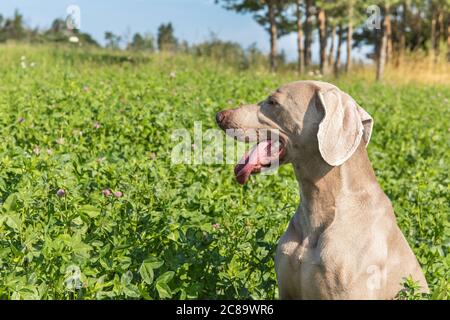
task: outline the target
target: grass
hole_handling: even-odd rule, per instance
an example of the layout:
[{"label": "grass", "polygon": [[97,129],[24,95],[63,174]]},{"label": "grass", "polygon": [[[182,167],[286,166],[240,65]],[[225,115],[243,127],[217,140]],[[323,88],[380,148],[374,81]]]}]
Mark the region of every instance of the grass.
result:
[{"label": "grass", "polygon": [[[450,84],[450,63],[447,62],[447,57],[446,52],[444,52],[436,58],[421,52],[407,53],[403,58],[397,59],[393,59],[386,67],[385,73],[383,77],[383,81],[388,84],[395,85],[414,85],[425,86],[446,84]],[[365,66],[356,66],[354,73],[358,78],[362,78],[366,81],[373,81],[375,77],[375,64],[369,67]]]},{"label": "grass", "polygon": [[[238,72],[231,68],[215,66],[214,61],[198,60],[185,56],[126,56],[116,53],[21,46],[0,46],[0,53],[0,192],[0,299],[30,299],[191,298],[268,299],[277,298],[274,258],[275,245],[300,201],[291,166],[282,167],[277,175],[252,177],[252,182],[242,188],[235,183],[231,165],[172,165],[170,159],[173,142],[170,137],[174,129],[186,128],[192,132],[195,121],[202,121],[203,129],[215,128],[214,115],[219,110],[246,102],[259,101],[279,85],[297,78],[294,74],[272,75],[262,72]],[[450,130],[449,85],[404,85],[376,84],[350,77],[332,81],[353,96],[376,120],[368,151],[380,184],[393,203],[399,224],[424,269],[432,293],[426,298],[450,299],[450,257],[449,249],[450,181]],[[122,192],[122,197],[104,196],[104,189]],[[59,198],[57,191],[64,189],[65,196]]]}]

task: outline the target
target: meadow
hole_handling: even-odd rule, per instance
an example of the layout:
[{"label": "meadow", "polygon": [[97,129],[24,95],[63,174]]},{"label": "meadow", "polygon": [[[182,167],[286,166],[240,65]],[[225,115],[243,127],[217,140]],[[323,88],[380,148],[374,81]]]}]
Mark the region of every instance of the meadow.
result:
[{"label": "meadow", "polygon": [[[90,51],[64,48],[1,45],[0,50],[0,287],[0,299],[262,299],[278,298],[274,266],[274,255],[277,242],[299,202],[298,187],[290,165],[282,167],[276,175],[252,177],[250,183],[242,187],[235,182],[232,165],[191,165],[171,163],[172,131],[181,128],[192,130],[195,121],[202,121],[203,129],[216,128],[214,115],[217,111],[247,102],[260,101],[281,84],[298,79],[294,72],[275,75],[259,70],[240,71],[208,60],[179,55],[130,55],[103,50]],[[350,94],[374,119],[374,129],[368,152],[380,184],[393,203],[398,223],[423,267],[431,292],[427,297],[420,297],[414,293],[414,284],[408,284],[411,293],[405,298],[450,299],[450,84],[413,84],[374,83],[367,78],[349,77],[328,80]]]}]

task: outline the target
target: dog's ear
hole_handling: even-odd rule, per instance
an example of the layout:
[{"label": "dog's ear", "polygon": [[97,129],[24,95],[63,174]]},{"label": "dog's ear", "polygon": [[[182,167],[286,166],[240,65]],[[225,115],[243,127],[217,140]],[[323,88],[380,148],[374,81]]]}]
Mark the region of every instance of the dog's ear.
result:
[{"label": "dog's ear", "polygon": [[366,146],[369,141],[372,128],[372,119],[366,111],[357,105],[355,101],[348,95],[335,88],[323,91],[319,89],[317,92],[318,100],[324,111],[324,116],[319,126],[317,135],[320,153],[322,157],[329,165],[336,166],[340,165],[350,158],[359,145],[363,136]]},{"label": "dog's ear", "polygon": [[363,133],[363,137],[366,145],[367,146],[370,141],[371,136],[373,127],[373,119],[363,108],[358,105],[357,104],[357,109],[361,119],[362,124],[364,129]]}]

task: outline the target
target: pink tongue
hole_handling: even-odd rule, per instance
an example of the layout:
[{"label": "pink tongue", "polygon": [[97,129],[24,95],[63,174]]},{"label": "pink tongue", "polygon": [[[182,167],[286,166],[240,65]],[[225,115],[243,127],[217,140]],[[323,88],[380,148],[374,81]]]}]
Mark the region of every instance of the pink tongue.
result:
[{"label": "pink tongue", "polygon": [[244,155],[235,167],[234,172],[235,170],[236,180],[242,185],[246,182],[253,171],[261,169],[262,165],[269,165],[274,157],[275,156],[270,154],[270,150],[272,142],[270,140],[266,140],[261,142],[252,148],[249,152]]}]

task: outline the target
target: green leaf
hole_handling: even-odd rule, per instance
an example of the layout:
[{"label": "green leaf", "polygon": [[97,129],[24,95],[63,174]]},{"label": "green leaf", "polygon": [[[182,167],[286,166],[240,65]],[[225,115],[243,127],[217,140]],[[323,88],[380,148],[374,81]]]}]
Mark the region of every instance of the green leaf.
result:
[{"label": "green leaf", "polygon": [[156,285],[155,286],[161,298],[170,298],[172,297],[172,293],[170,287],[168,286],[168,282],[173,278],[175,273],[172,271],[168,271],[158,277],[157,281],[156,279]]},{"label": "green leaf", "polygon": [[131,271],[128,271],[123,274],[122,275],[120,281],[122,286],[126,287],[127,286],[130,284],[133,278],[133,275]]},{"label": "green leaf", "polygon": [[168,283],[174,276],[175,272],[172,271],[168,271],[158,277],[157,281],[156,279],[157,283]]},{"label": "green leaf", "polygon": [[100,215],[101,211],[100,209],[95,207],[91,205],[85,205],[81,207],[80,206],[79,211],[84,214],[85,214],[91,218],[94,218]]},{"label": "green leaf", "polygon": [[152,267],[150,263],[146,263],[145,260],[141,265],[139,269],[139,272],[141,276],[145,283],[150,284],[153,282],[154,275]]},{"label": "green leaf", "polygon": [[154,270],[160,268],[164,263],[164,261],[159,258],[155,257],[150,257],[145,260],[144,261],[145,265],[146,264]]},{"label": "green leaf", "polygon": [[19,214],[11,214],[7,216],[6,223],[8,226],[16,231],[19,231],[21,228],[22,222]]},{"label": "green leaf", "polygon": [[134,298],[138,298],[140,295],[138,288],[134,285],[131,284],[123,288],[123,290],[124,294],[128,297]]},{"label": "green leaf", "polygon": [[158,282],[156,284],[156,288],[161,299],[169,298],[172,298],[172,293],[170,287],[166,284],[168,283],[160,282],[162,283]]},{"label": "green leaf", "polygon": [[10,194],[3,204],[2,207],[6,212],[13,211],[15,211],[18,197],[17,198],[17,193],[12,193],[14,194]]}]

